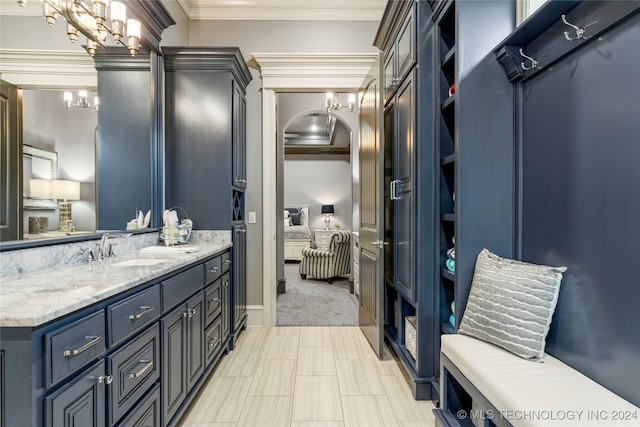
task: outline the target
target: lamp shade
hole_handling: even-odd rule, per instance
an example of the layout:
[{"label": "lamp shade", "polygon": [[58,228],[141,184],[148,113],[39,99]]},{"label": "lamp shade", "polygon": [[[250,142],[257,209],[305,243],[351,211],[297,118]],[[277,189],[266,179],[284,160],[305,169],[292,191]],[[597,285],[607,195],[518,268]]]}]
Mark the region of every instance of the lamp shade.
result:
[{"label": "lamp shade", "polygon": [[51,180],[45,179],[30,179],[29,183],[30,187],[30,196],[36,198],[51,198],[51,191],[50,186]]},{"label": "lamp shade", "polygon": [[55,199],[72,200],[80,200],[80,183],[76,181],[60,180],[51,180],[50,183],[51,195],[49,196]]},{"label": "lamp shade", "polygon": [[330,204],[331,205],[322,205],[321,210],[321,214],[334,214],[334,205]]}]

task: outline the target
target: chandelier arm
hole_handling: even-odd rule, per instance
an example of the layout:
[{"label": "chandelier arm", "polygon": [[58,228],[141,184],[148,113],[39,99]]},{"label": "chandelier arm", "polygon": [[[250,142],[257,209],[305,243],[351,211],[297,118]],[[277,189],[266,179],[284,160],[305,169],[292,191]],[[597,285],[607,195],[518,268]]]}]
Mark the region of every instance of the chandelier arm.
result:
[{"label": "chandelier arm", "polygon": [[[104,42],[96,36],[92,30],[83,24],[78,15],[73,8],[73,3],[69,1],[63,1],[62,6],[62,15],[66,18],[67,22],[77,29],[90,40],[94,42],[104,49],[105,46]],[[80,3],[83,8],[84,10],[84,5]]]}]

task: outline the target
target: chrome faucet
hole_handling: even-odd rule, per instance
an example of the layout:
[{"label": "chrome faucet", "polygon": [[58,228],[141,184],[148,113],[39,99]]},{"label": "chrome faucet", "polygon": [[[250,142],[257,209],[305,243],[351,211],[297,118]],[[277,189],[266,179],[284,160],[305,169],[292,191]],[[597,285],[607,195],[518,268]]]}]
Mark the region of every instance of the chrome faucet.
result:
[{"label": "chrome faucet", "polygon": [[98,251],[99,257],[100,259],[104,259],[110,256],[108,253],[109,249],[108,235],[106,233],[102,235],[100,242]]}]

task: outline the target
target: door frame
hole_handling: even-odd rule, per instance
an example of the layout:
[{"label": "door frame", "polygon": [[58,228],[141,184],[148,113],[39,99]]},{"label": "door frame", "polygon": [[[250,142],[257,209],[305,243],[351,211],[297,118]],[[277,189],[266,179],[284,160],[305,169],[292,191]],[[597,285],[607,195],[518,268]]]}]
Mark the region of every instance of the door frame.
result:
[{"label": "door frame", "polygon": [[[329,89],[357,91],[377,56],[376,53],[321,54],[301,54],[253,53],[252,58],[259,66],[262,79],[262,196],[263,238],[263,303],[261,320],[254,318],[251,324],[260,324],[265,327],[275,326],[276,319],[277,263],[277,247],[276,198],[268,196],[277,194],[276,179],[276,143],[277,135],[276,92],[285,92],[321,91]],[[260,315],[254,311],[254,316]]]}]

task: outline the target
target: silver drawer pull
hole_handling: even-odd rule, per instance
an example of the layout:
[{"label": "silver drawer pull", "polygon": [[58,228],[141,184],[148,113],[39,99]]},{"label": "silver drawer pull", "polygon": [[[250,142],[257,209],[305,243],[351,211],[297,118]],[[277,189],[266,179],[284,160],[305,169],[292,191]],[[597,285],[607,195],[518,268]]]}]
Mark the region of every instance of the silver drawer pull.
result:
[{"label": "silver drawer pull", "polygon": [[141,306],[140,309],[142,310],[144,310],[139,313],[134,315],[129,315],[129,319],[132,320],[137,320],[144,316],[150,312],[154,310],[154,308],[150,306]]},{"label": "silver drawer pull", "polygon": [[212,342],[214,341],[210,341],[209,346],[211,348],[212,348],[218,345],[220,342],[221,341],[219,337],[217,340],[218,341]]},{"label": "silver drawer pull", "polygon": [[218,305],[220,301],[220,299],[218,298],[213,298],[213,299],[209,301],[209,306],[211,306]]},{"label": "silver drawer pull", "polygon": [[103,384],[101,383],[107,384],[111,384],[113,380],[113,376],[109,375],[105,376],[101,376],[97,377],[97,380],[98,384]]},{"label": "silver drawer pull", "polygon": [[85,351],[90,348],[97,344],[104,339],[103,338],[102,336],[85,336],[85,339],[89,339],[92,341],[90,341],[84,345],[79,348],[71,350],[65,350],[62,354],[66,357],[70,356],[74,356]]},{"label": "silver drawer pull", "polygon": [[186,317],[190,318],[194,316],[197,312],[197,309],[195,308],[191,309],[187,309],[187,311],[183,313],[183,317],[186,318]]},{"label": "silver drawer pull", "polygon": [[214,273],[216,273],[220,268],[219,266],[215,266],[210,270],[209,271],[209,272]]},{"label": "silver drawer pull", "polygon": [[224,261],[225,265],[229,265],[233,262],[230,260],[226,260]]},{"label": "silver drawer pull", "polygon": [[149,360],[143,359],[138,362],[146,364],[138,371],[132,373],[128,373],[127,376],[129,378],[135,378],[139,377],[145,373],[152,365],[153,367],[153,360]]}]

